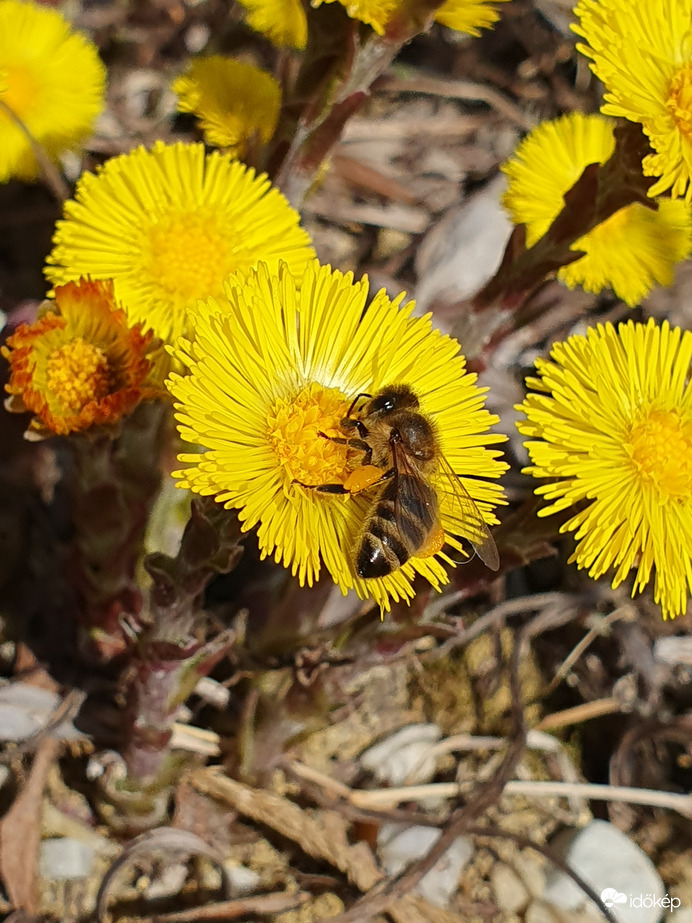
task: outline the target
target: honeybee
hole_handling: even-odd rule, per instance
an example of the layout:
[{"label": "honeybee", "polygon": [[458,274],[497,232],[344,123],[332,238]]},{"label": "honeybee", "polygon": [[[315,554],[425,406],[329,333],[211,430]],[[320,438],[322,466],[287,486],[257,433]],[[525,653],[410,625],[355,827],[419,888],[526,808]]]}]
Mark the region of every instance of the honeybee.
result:
[{"label": "honeybee", "polygon": [[438,492],[444,492],[452,503],[455,517],[463,520],[465,535],[482,561],[493,570],[499,569],[498,551],[481,513],[442,453],[434,426],[427,416],[419,410],[419,400],[411,388],[403,384],[386,387],[374,395],[361,394],[356,397],[341,425],[344,430],[353,429],[356,434],[349,438],[323,436],[363,453],[362,464],[354,469],[343,484],[326,484],[314,486],[316,490],[328,493],[358,493],[365,490],[373,490],[373,498],[360,538],[354,561],[357,574],[364,579],[386,577],[415,556],[425,557],[438,553],[446,542],[440,519]]}]

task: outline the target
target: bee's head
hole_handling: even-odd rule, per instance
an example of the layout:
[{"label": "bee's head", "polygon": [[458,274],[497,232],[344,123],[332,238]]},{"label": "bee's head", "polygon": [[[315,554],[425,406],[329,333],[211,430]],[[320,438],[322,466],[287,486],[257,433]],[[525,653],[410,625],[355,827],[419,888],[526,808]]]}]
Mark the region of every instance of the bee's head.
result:
[{"label": "bee's head", "polygon": [[404,410],[416,411],[419,407],[419,401],[417,397],[408,385],[401,384],[384,388],[375,395],[370,401],[367,408],[367,415],[380,417]]}]

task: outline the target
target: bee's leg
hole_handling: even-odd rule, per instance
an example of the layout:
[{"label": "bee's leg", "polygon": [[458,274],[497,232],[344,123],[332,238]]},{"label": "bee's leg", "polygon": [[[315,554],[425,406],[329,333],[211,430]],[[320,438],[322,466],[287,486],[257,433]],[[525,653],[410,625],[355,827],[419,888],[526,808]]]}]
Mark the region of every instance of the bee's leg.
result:
[{"label": "bee's leg", "polygon": [[369,434],[369,430],[363,421],[357,418],[353,418],[347,415],[341,422],[341,426],[345,428],[349,427],[357,430],[361,439],[365,439]]},{"label": "bee's leg", "polygon": [[320,431],[318,435],[340,445],[345,445],[360,451],[364,452],[363,459],[365,464],[370,465],[372,458],[372,448],[366,442],[361,439],[348,439],[340,437],[331,437]]},{"label": "bee's leg", "polygon": [[309,485],[294,479],[293,483],[305,488],[328,494],[350,494],[357,493],[391,478],[397,473],[394,468],[387,471],[372,465],[356,468],[348,477],[344,483],[331,483],[316,485]]},{"label": "bee's leg", "polygon": [[349,494],[353,491],[347,489],[344,484],[338,483],[333,483],[317,485],[309,485],[294,479],[293,483],[308,489],[329,494]]}]

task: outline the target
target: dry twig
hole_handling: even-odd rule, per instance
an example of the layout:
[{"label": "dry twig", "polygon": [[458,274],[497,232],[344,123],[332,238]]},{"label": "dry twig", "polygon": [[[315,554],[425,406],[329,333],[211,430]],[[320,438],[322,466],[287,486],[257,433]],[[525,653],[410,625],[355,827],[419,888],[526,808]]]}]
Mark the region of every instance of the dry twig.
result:
[{"label": "dry twig", "polygon": [[309,894],[302,892],[291,894],[277,892],[212,903],[202,906],[138,919],[138,923],[199,923],[205,921],[233,920],[254,915],[266,915],[280,913],[300,907],[309,900]]}]

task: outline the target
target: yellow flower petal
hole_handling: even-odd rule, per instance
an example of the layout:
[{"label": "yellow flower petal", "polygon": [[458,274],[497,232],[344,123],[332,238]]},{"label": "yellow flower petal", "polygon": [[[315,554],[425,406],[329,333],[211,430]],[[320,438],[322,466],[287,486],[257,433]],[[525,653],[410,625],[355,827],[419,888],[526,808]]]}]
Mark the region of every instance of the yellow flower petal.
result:
[{"label": "yellow flower petal", "polygon": [[[599,292],[608,286],[630,306],[639,303],[655,285],[672,285],[675,265],[687,257],[692,249],[692,217],[685,203],[660,199],[656,211],[637,203],[623,208],[575,243],[573,249],[586,252],[581,259],[559,270],[558,278],[571,288],[580,285],[589,292]],[[521,142],[514,155],[502,168],[509,180],[503,202],[514,222],[526,225],[528,246],[532,245],[544,234],[563,207],[563,197],[579,178],[588,164],[605,162],[614,150],[613,122],[605,117],[574,112],[558,119],[542,123]]]},{"label": "yellow flower petal", "polygon": [[200,299],[223,294],[223,280],[233,271],[250,269],[261,259],[275,267],[284,259],[298,276],[314,254],[307,233],[299,227],[299,215],[264,175],[256,176],[253,170],[217,151],[207,155],[202,144],[166,144],[158,141],[150,152],[141,148],[110,160],[96,175],[84,173],[77,186],[75,198],[65,204],[65,218],[58,223],[45,275],[57,285],[85,275],[95,279],[113,279],[116,299],[124,308],[131,323],[141,323],[169,343],[186,330],[186,309]]},{"label": "yellow flower petal", "polygon": [[312,6],[317,7],[324,3],[339,2],[344,6],[349,17],[356,19],[370,26],[379,34],[384,34],[387,24],[401,5],[401,0],[312,0]]},{"label": "yellow flower petal", "polygon": [[577,48],[591,59],[591,68],[605,86],[603,114],[621,116],[641,124],[654,152],[643,160],[644,175],[660,177],[649,189],[649,195],[656,196],[668,190],[673,197],[683,197],[689,202],[692,198],[692,49],[690,42],[690,23],[692,19],[692,0],[648,0],[644,3],[632,3],[627,0],[581,0],[574,9],[580,23],[572,27],[586,41]]},{"label": "yellow flower petal", "polygon": [[[491,26],[500,16],[494,4],[505,0],[446,0],[435,14],[436,21],[452,29],[476,36],[480,34],[480,29]],[[398,11],[405,8],[405,4],[400,0],[312,0],[312,4],[315,8],[323,2],[339,2],[345,7],[349,17],[360,20],[370,26],[379,34],[384,34],[388,23]]]},{"label": "yellow flower petal", "polygon": [[[393,600],[412,598],[412,576],[420,572],[437,588],[449,580],[439,555],[415,556],[387,577],[364,580],[356,574],[355,558],[360,536],[378,493],[371,491],[342,495],[324,494],[299,484],[342,484],[354,467],[361,471],[363,453],[330,439],[344,434],[341,423],[355,397],[395,384],[408,384],[419,398],[421,412],[434,423],[442,451],[487,523],[496,522],[492,509],[504,500],[500,486],[484,478],[498,478],[507,467],[488,446],[505,440],[487,431],[498,419],[483,408],[485,390],[477,388],[475,375],[467,373],[457,342],[433,329],[429,317],[413,318],[412,303],[403,308],[380,291],[368,305],[368,280],[359,281],[315,263],[309,265],[300,286],[285,265],[276,276],[263,265],[256,271],[229,279],[224,298],[199,303],[191,314],[192,339],[181,338],[173,353],[190,374],[172,374],[168,386],[175,399],[181,438],[204,448],[203,454],[182,454],[181,485],[239,510],[244,529],[256,527],[261,551],[290,568],[302,583],[313,584],[323,565],[343,591],[354,587],[361,596],[375,599],[386,610]],[[459,522],[451,501],[439,492],[442,527],[453,523],[459,536],[474,539],[473,525]]]},{"label": "yellow flower petal", "polygon": [[244,153],[247,142],[257,135],[264,144],[272,138],[278,117],[281,98],[280,85],[270,74],[254,66],[218,55],[194,60],[185,74],[173,82],[172,89],[179,96],[178,107],[180,111],[193,113],[198,117],[206,141],[209,145],[223,147],[240,157]]},{"label": "yellow flower petal", "polygon": [[[90,135],[95,121],[104,106],[105,70],[94,44],[82,34],[73,31],[58,10],[19,0],[0,0],[0,101],[12,110],[51,158],[56,159],[65,152],[79,147]],[[0,108],[0,182],[13,176],[31,180],[40,174],[40,170],[25,134],[12,118]]]},{"label": "yellow flower petal", "polygon": [[518,408],[527,418],[516,426],[529,440],[526,444],[533,465],[525,470],[535,477],[552,479],[535,491],[551,502],[542,515],[575,507],[577,511],[561,530],[574,532],[577,544],[572,560],[596,579],[614,568],[613,587],[618,586],[635,569],[633,594],[646,586],[655,568],[654,597],[666,618],[684,614],[692,587],[692,385],[688,377],[692,361],[692,334],[651,320],[646,324],[600,325],[553,347],[550,359],[537,361],[538,377],[526,379],[532,391]]},{"label": "yellow flower petal", "polygon": [[435,21],[449,28],[474,36],[479,36],[481,28],[490,28],[499,18],[500,14],[495,5],[499,2],[505,2],[503,0],[464,0],[446,0],[436,13]]},{"label": "yellow flower petal", "polygon": [[305,47],[307,39],[307,23],[304,11],[300,0],[240,0],[241,5],[247,10],[247,23],[253,29],[265,35],[276,45],[282,47],[286,46],[301,49]]}]

